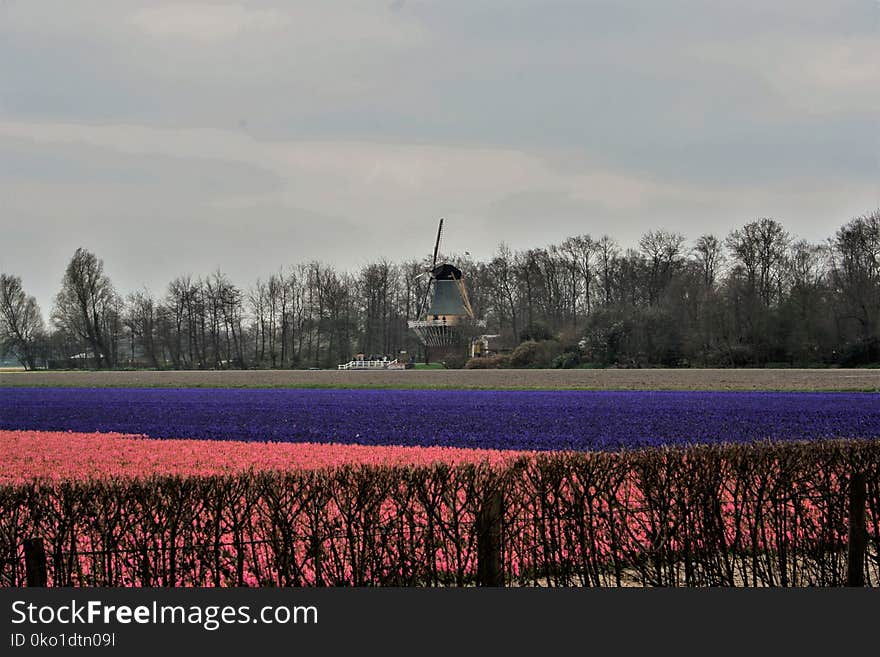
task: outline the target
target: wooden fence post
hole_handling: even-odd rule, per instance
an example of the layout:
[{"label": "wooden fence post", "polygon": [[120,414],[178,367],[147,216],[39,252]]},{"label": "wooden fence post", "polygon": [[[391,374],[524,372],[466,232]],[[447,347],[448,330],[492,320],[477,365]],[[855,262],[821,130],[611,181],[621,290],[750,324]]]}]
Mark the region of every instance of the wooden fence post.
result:
[{"label": "wooden fence post", "polygon": [[48,579],[47,576],[47,558],[42,538],[29,538],[24,540],[24,548],[26,572],[26,582],[28,587],[46,587]]},{"label": "wooden fence post", "polygon": [[867,499],[867,480],[864,472],[853,472],[850,478],[849,495],[849,502],[847,580],[847,586],[856,587],[861,587],[865,586],[864,568],[867,545],[866,511]]},{"label": "wooden fence post", "polygon": [[478,586],[500,587],[506,585],[503,570],[502,544],[503,530],[503,490],[498,487],[488,493],[477,519],[477,545],[478,549],[477,582]]}]

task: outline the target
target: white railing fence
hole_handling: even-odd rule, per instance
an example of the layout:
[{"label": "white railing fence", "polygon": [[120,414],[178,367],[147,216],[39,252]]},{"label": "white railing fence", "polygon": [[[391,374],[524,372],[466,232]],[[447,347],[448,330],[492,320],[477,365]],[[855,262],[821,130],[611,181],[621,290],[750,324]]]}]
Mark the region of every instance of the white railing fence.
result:
[{"label": "white railing fence", "polygon": [[338,370],[365,370],[388,369],[401,369],[405,366],[399,363],[397,359],[393,360],[353,360],[347,363],[338,365]]}]

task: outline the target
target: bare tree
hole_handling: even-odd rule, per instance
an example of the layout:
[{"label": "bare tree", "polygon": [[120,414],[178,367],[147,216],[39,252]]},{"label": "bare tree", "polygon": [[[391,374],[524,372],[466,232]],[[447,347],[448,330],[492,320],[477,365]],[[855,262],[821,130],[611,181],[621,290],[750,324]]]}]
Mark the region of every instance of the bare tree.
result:
[{"label": "bare tree", "polygon": [[539,261],[541,249],[534,248],[515,253],[513,261],[517,284],[520,290],[520,299],[523,306],[521,314],[526,319],[526,333],[533,334],[536,327],[536,306],[540,299],[541,290]]},{"label": "bare tree", "polygon": [[254,362],[258,365],[266,362],[267,345],[271,348],[273,329],[272,323],[273,319],[270,307],[270,294],[268,284],[258,279],[255,286],[249,290],[247,297],[253,321],[252,330],[253,334]]},{"label": "bare tree", "polygon": [[212,363],[218,368],[246,368],[244,353],[242,291],[229,280],[229,278],[219,269],[204,281],[204,285],[209,322],[210,342],[212,349]]},{"label": "bare tree", "polygon": [[203,312],[203,304],[200,284],[193,282],[191,276],[183,276],[175,279],[169,283],[164,302],[160,309],[162,344],[176,368],[201,368],[205,366],[204,343],[204,332],[205,322]]},{"label": "bare tree", "polygon": [[519,335],[518,312],[516,294],[516,278],[514,268],[513,255],[508,245],[502,242],[498,248],[488,267],[489,271],[489,277],[493,290],[493,294],[496,300],[495,310],[503,329],[509,317],[511,336]]},{"label": "bare tree", "polygon": [[642,255],[646,258],[649,268],[648,291],[649,305],[655,305],[660,295],[669,283],[673,270],[680,262],[683,256],[682,248],[685,242],[685,238],[682,234],[661,230],[652,231],[644,234],[640,239],[639,244]]},{"label": "bare tree", "polygon": [[360,314],[362,319],[360,323],[360,350],[365,353],[374,353],[389,354],[393,348],[391,344],[392,318],[394,314],[394,291],[396,287],[397,271],[393,265],[385,260],[367,265],[361,269],[357,284]]},{"label": "bare tree", "polygon": [[589,234],[567,238],[561,245],[561,250],[570,260],[573,266],[580,276],[581,281],[580,294],[583,300],[585,316],[592,312],[593,282],[596,276],[594,259],[599,249],[598,245]]},{"label": "bare tree", "polygon": [[750,290],[761,300],[765,307],[769,307],[779,296],[783,282],[785,258],[790,241],[790,237],[781,224],[772,218],[763,218],[745,225],[742,229],[734,230],[727,239],[727,245],[736,259],[743,267],[746,274]]},{"label": "bare tree", "polygon": [[603,298],[603,302],[606,306],[611,304],[613,300],[614,272],[616,262],[620,252],[619,246],[609,235],[603,235],[596,244],[599,263],[599,267],[602,284]]},{"label": "bare tree", "polygon": [[25,295],[20,277],[0,273],[0,346],[5,351],[13,354],[26,369],[34,369],[36,364],[37,343],[44,333],[44,326],[39,307],[34,297]]},{"label": "bare tree", "polygon": [[90,252],[82,248],[78,248],[67,267],[62,282],[62,287],[56,298],[52,318],[56,326],[81,340],[98,367],[113,367],[116,363],[117,346],[120,329],[120,304],[110,279],[103,271],[103,262]]},{"label": "bare tree", "polygon": [[847,319],[857,323],[861,340],[876,334],[880,321],[880,209],[869,215],[857,217],[839,229],[832,240],[832,269],[834,282],[841,295],[841,314]]},{"label": "bare tree", "polygon": [[693,249],[694,257],[698,265],[703,285],[707,289],[711,289],[715,284],[722,265],[724,261],[724,257],[723,246],[718,238],[710,234],[704,234],[698,238]]},{"label": "bare tree", "polygon": [[[145,289],[128,295],[126,300],[123,324],[128,328],[133,344],[137,343],[151,366],[156,368],[160,367],[156,341],[157,315],[154,299]],[[136,358],[132,347],[132,359]]]}]

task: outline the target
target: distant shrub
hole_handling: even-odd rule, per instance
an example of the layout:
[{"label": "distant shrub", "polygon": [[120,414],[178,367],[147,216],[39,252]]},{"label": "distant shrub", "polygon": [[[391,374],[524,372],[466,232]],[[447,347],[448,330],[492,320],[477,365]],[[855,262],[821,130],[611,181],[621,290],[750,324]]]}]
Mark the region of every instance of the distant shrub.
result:
[{"label": "distant shrub", "polygon": [[841,366],[846,367],[862,366],[872,364],[880,363],[880,338],[873,337],[848,344],[843,350],[840,356],[839,362]]},{"label": "distant shrub", "polygon": [[465,365],[465,369],[498,369],[510,367],[510,357],[506,355],[497,355],[495,356],[476,358],[471,358]]},{"label": "distant shrub", "polygon": [[513,352],[510,357],[510,363],[511,367],[522,368],[549,368],[554,366],[554,360],[562,353],[562,347],[559,342],[552,340],[543,340],[539,342],[529,340],[520,344]]},{"label": "distant shrub", "polygon": [[462,354],[452,354],[443,359],[443,365],[445,369],[460,369],[464,368],[467,361],[467,358]]},{"label": "distant shrub", "polygon": [[520,332],[520,339],[522,342],[533,341],[539,341],[552,340],[553,336],[549,329],[542,322],[535,322]]},{"label": "distant shrub", "polygon": [[735,367],[744,367],[750,365],[754,365],[756,361],[755,351],[750,345],[733,345],[727,352],[727,365]]},{"label": "distant shrub", "polygon": [[570,351],[566,351],[554,359],[553,363],[553,367],[559,369],[570,369],[579,367],[581,363],[581,358],[579,352]]},{"label": "distant shrub", "polygon": [[627,345],[631,337],[632,329],[629,322],[618,317],[616,313],[608,311],[598,311],[590,317],[584,340],[584,348],[588,359],[603,366],[616,365],[627,360],[629,349]]},{"label": "distant shrub", "polygon": [[584,337],[584,333],[582,327],[569,326],[560,330],[557,338],[563,348],[563,352],[579,352]]}]

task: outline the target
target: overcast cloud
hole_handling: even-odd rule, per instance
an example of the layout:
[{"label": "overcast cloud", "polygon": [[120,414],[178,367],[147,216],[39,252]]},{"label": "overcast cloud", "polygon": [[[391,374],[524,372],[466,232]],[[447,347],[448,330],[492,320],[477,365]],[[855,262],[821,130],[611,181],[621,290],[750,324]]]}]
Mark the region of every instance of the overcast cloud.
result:
[{"label": "overcast cloud", "polygon": [[447,216],[446,249],[488,257],[501,239],[516,247],[546,245],[577,233],[610,234],[630,246],[649,228],[722,234],[759,216],[774,216],[799,236],[821,241],[847,219],[880,207],[880,4],[874,0],[742,1],[467,1],[175,2],[0,0],[0,271],[18,274],[47,314],[66,262],[78,245],[97,252],[121,292],[145,285],[158,294],[179,273],[206,274],[220,266],[243,286],[290,263],[316,258],[352,270],[380,256],[398,260],[428,253],[438,216]]}]

